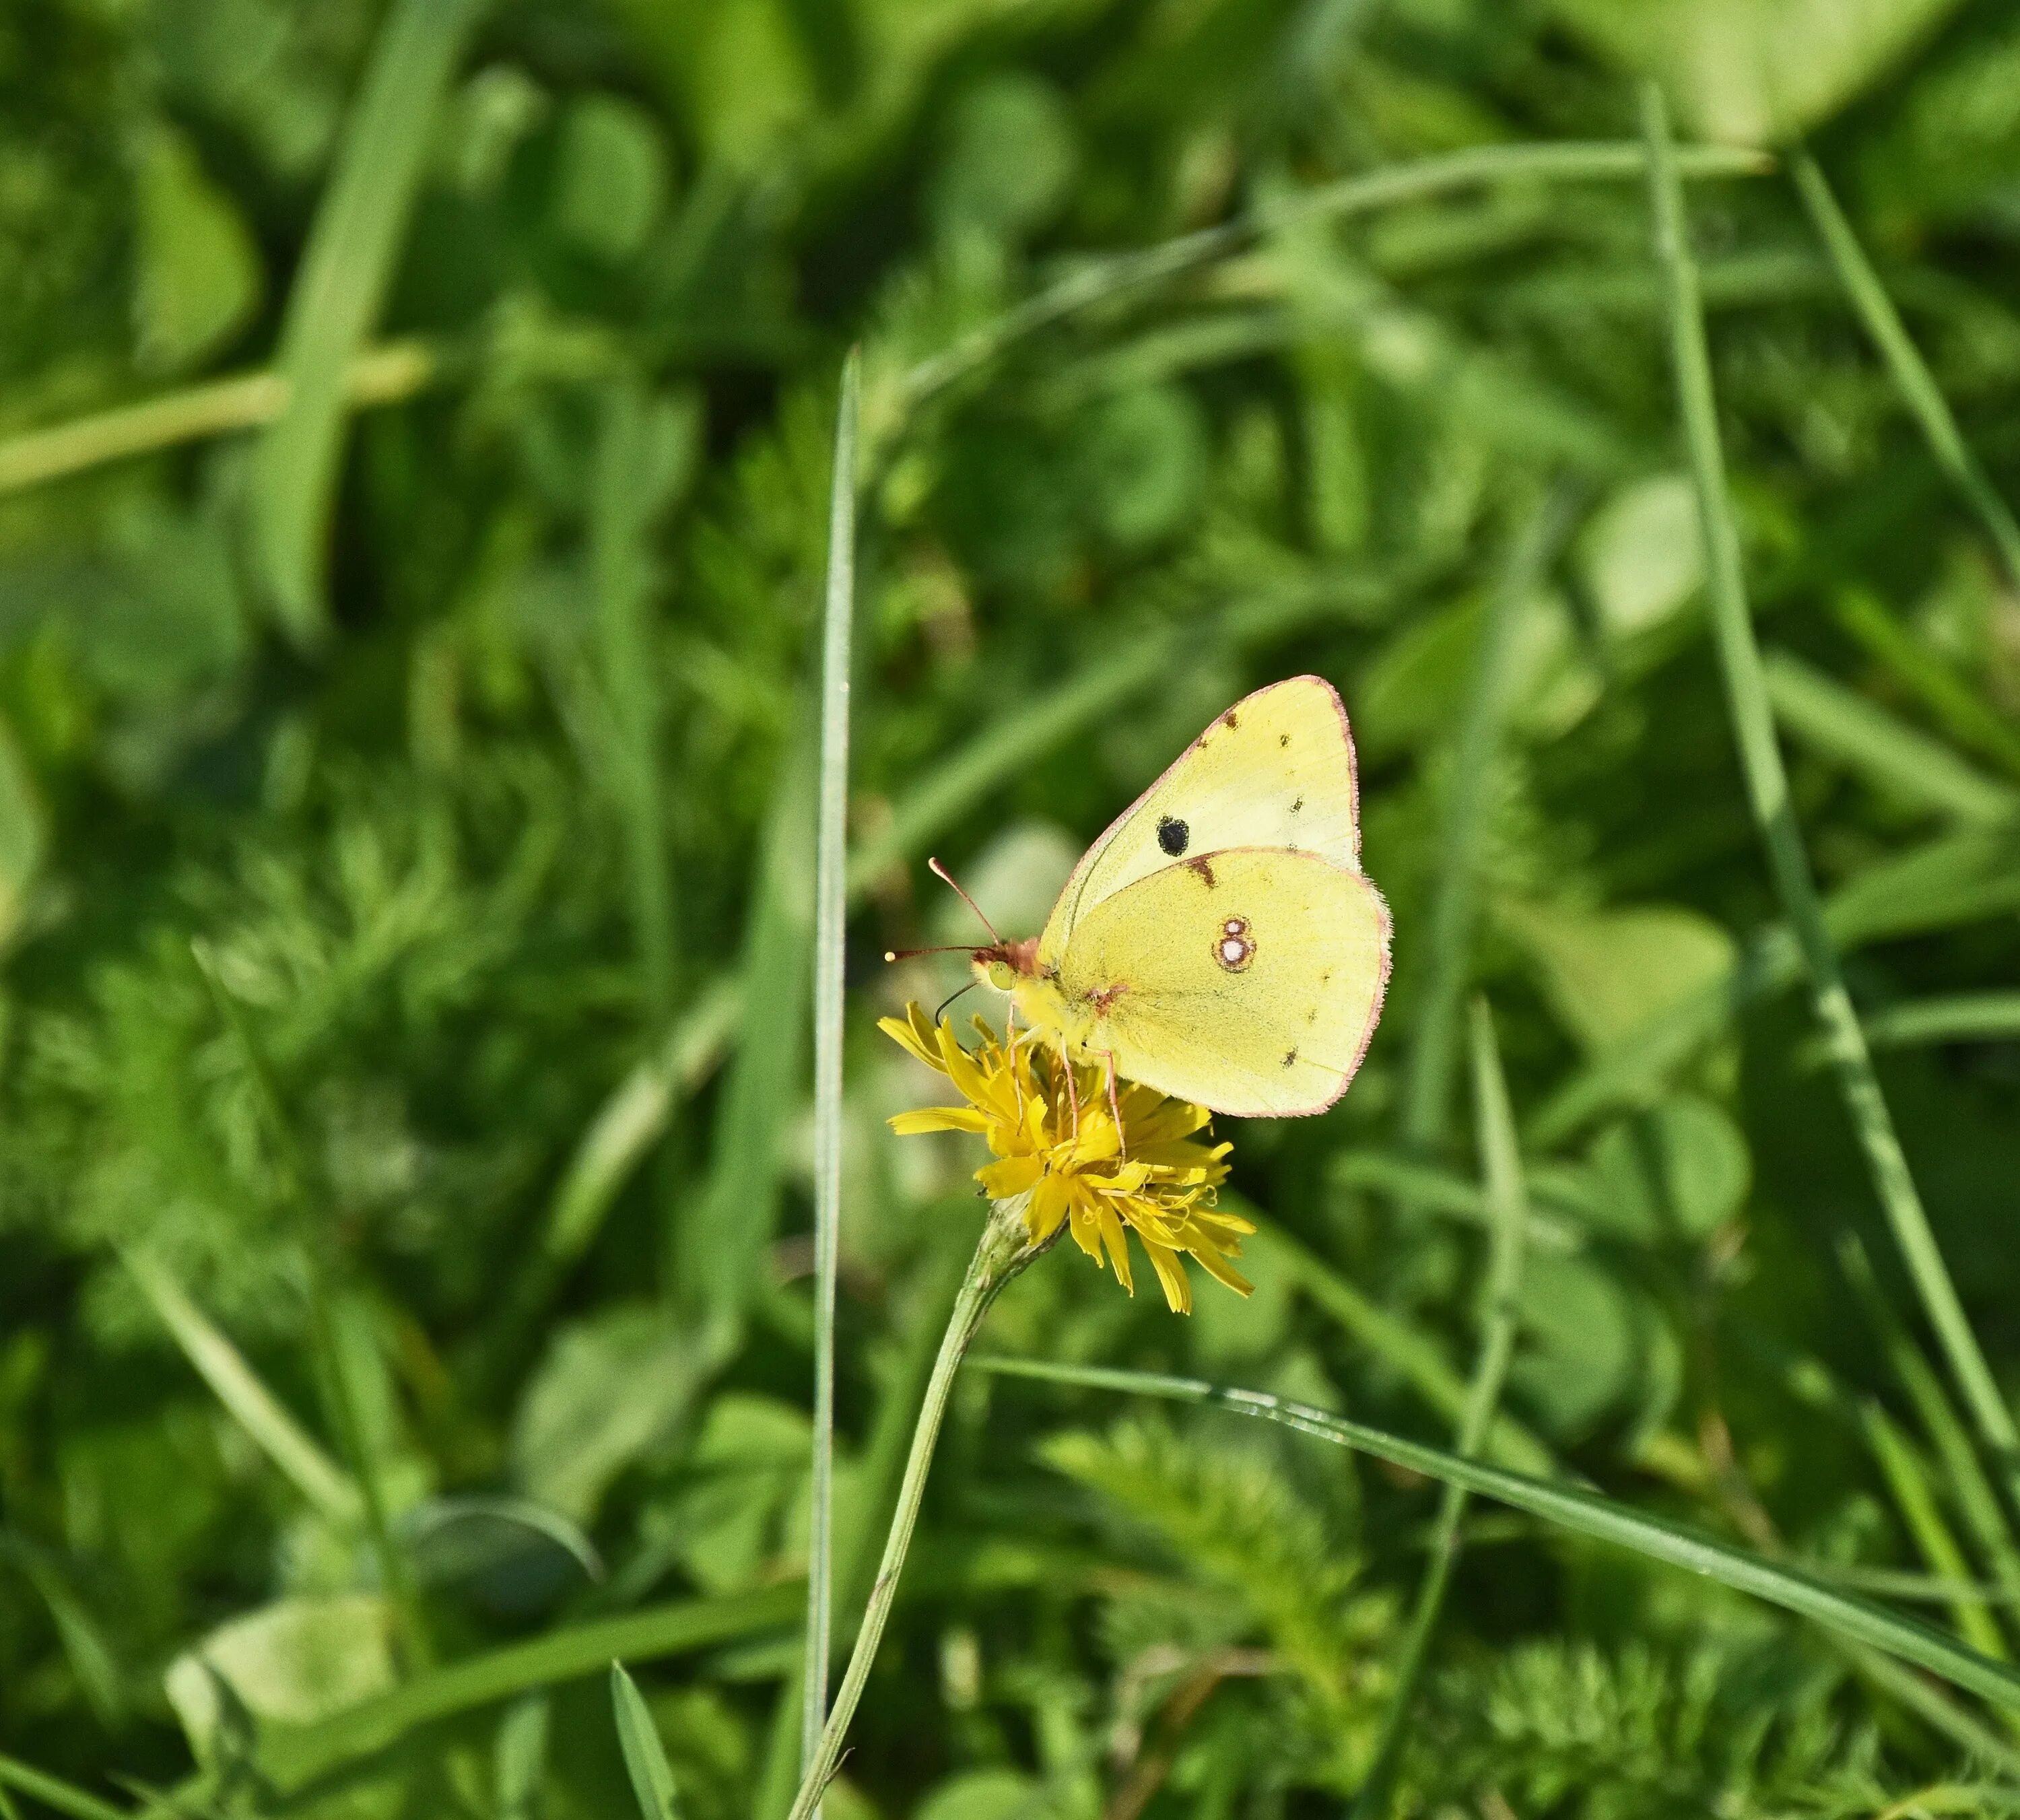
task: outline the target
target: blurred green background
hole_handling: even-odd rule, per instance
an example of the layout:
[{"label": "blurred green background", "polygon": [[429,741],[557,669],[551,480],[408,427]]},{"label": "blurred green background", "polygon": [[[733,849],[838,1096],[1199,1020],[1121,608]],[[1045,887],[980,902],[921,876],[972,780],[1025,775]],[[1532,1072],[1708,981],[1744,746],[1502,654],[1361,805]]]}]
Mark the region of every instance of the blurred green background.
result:
[{"label": "blurred green background", "polygon": [[[1929,1355],[1851,1132],[1813,1034],[1748,809],[1708,635],[1691,485],[1682,461],[1634,110],[1654,73],[1688,140],[1778,150],[1806,136],[1995,488],[2020,495],[2020,19],[1998,0],[5,0],[0,4],[0,1789],[93,1815],[180,1788],[186,1814],[612,1815],[633,1812],[603,1671],[629,1662],[694,1820],[772,1819],[790,1797],[810,1409],[808,1042],[816,618],[842,354],[865,348],[845,1201],[840,1312],[840,1634],[863,1591],[918,1390],[979,1215],[963,1143],[892,1139],[883,1119],[940,1096],[875,1030],[958,968],[884,968],[885,946],[971,932],[924,859],[954,866],[1008,932],[1032,932],[1080,848],[1201,727],[1250,687],[1306,670],[1330,678],[1354,721],[1369,868],[1395,908],[1391,1008],[1355,1087],[1316,1120],[1234,1126],[1235,1204],[1261,1224],[1243,1302],[1201,1279],[1190,1320],[1066,1249],[1014,1285],[984,1343],[1054,1357],[1193,1372],[1448,1437],[1475,1344],[1482,1208],[1448,1015],[1468,987],[1491,997],[1536,1204],[1500,1458],[1578,1471],[1617,1495],[1918,1601],[1983,1650],[2013,1647],[2011,1567],[1927,1397]],[[1336,1813],[1367,1775],[1435,1506],[1433,1488],[1200,1413],[969,1375],[929,1491],[927,1522],[830,1805],[834,1820],[1132,1820]],[[1993,1371],[2020,1378],[2020,577],[1949,483],[1782,169],[1764,158],[1688,185],[1744,552],[1797,808],[1883,1081]],[[2016,1756],[1996,1718],[1724,1593],[1477,1506],[1401,1768],[1403,1811],[1537,1817],[1873,1813],[1919,1787],[2002,1811]],[[1293,216],[1290,205],[1354,176],[1476,156],[1475,180],[1402,186],[1383,205]],[[1615,142],[1613,164],[1553,176],[1492,147]]]}]

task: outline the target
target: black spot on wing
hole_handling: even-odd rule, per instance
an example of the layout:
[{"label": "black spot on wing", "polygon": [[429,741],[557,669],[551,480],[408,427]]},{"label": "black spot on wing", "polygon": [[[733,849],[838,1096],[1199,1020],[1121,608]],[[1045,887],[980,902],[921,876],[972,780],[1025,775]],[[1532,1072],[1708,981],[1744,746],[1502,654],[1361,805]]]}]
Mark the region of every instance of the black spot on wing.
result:
[{"label": "black spot on wing", "polygon": [[1301,812],[1304,804],[1304,799],[1301,794],[1295,799],[1290,807],[1290,812],[1294,814]]},{"label": "black spot on wing", "polygon": [[1280,735],[1279,741],[1280,748],[1288,748],[1290,743],[1290,736],[1287,733]]},{"label": "black spot on wing", "polygon": [[1298,1051],[1295,1047],[1286,1052],[1282,1059],[1282,1066],[1288,1069],[1295,1064],[1298,1058]]},{"label": "black spot on wing", "polygon": [[1183,820],[1170,816],[1161,816],[1157,824],[1157,834],[1159,845],[1164,853],[1175,858],[1184,854],[1189,842],[1190,831],[1187,824]]}]

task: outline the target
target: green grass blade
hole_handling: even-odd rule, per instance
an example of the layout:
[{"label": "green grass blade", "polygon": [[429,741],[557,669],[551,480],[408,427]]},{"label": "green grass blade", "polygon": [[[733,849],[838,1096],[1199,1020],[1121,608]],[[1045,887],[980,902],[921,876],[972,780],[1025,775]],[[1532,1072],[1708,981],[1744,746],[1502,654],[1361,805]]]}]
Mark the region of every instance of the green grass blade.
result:
[{"label": "green grass blade", "polygon": [[[1489,1011],[1484,1001],[1475,1002],[1471,1032],[1477,1139],[1492,1218],[1481,1344],[1459,1433],[1456,1451],[1462,1459],[1473,1459],[1480,1454],[1502,1394],[1518,1329],[1528,1209],[1512,1111]],[[1398,1666],[1396,1685],[1371,1771],[1353,1807],[1360,1820],[1378,1820],[1390,1811],[1393,1784],[1416,1689],[1423,1672],[1460,1545],[1459,1528],[1469,1497],[1463,1488],[1448,1484],[1441,1503],[1426,1568]]]},{"label": "green grass blade", "polygon": [[364,1513],[356,1484],[288,1411],[226,1335],[202,1313],[160,1260],[141,1251],[129,1251],[123,1260],[149,1302],[190,1363],[238,1425],[313,1507],[341,1527],[355,1524]]},{"label": "green grass blade", "polygon": [[860,386],[860,354],[852,351],[843,369],[833,463],[823,656],[820,776],[816,841],[814,1014],[814,1377],[805,1655],[802,1690],[802,1759],[812,1760],[826,1721],[832,1620],[832,1520],[834,1398],[834,1331],[841,1195],[850,708],[855,555],[856,460]]},{"label": "green grass blade", "polygon": [[348,1764],[380,1751],[423,1725],[492,1705],[520,1693],[596,1674],[616,1659],[656,1660],[786,1629],[799,1619],[805,1589],[797,1582],[769,1586],[758,1591],[676,1602],[553,1631],[438,1669],[307,1727],[272,1734],[260,1749],[260,1764],[282,1789],[293,1792]]},{"label": "green grass blade", "polygon": [[[1302,221],[1339,220],[1507,180],[1633,180],[1642,170],[1639,149],[1631,141],[1506,144],[1466,147],[1322,187],[1266,212],[1092,264],[982,325],[941,353],[916,365],[903,376],[904,405],[914,409],[1045,327],[1241,252],[1267,233]],[[1761,175],[1774,169],[1769,154],[1738,147],[1688,147],[1680,162],[1692,176],[1721,177]]]},{"label": "green grass blade", "polygon": [[1871,1015],[1867,1021],[1869,1039],[1875,1047],[1908,1047],[1963,1041],[2008,1041],[2020,1038],[2020,993],[1995,991],[1932,997],[1895,1004]]},{"label": "green grass blade", "polygon": [[[274,371],[262,370],[202,383],[0,440],[0,496],[21,491],[105,464],[270,423],[285,410],[292,394],[288,380]],[[440,381],[446,366],[440,351],[427,342],[401,339],[365,351],[352,359],[344,380],[343,402],[353,410],[404,401]]]},{"label": "green grass blade", "polygon": [[1276,1422],[1522,1510],[1566,1530],[1689,1571],[1804,1617],[1840,1636],[1887,1653],[2001,1706],[2020,1711],[2020,1673],[1967,1647],[1946,1633],[1846,1592],[1800,1568],[1768,1560],[1697,1531],[1579,1488],[1544,1481],[1419,1443],[1270,1394],[1173,1376],[998,1356],[977,1356],[973,1365],[994,1372],[1212,1406]]},{"label": "green grass blade", "polygon": [[1915,806],[1966,821],[1998,822],[2020,819],[2020,792],[1987,776],[1938,742],[1898,721],[1885,710],[1786,651],[1770,650],[1764,660],[1769,699],[1778,717],[1790,733],[1832,762],[1858,774],[1878,789]]},{"label": "green grass blade", "polygon": [[133,1820],[129,1812],[65,1781],[9,1756],[0,1756],[0,1787],[11,1788],[74,1820]]},{"label": "green grass blade", "polygon": [[669,1270],[683,1307],[703,1320],[711,1349],[720,1353],[735,1342],[776,1225],[780,1149],[785,1128],[800,1099],[812,932],[812,881],[817,748],[811,733],[816,721],[802,690],[780,762],[756,865],[739,967],[740,1023],[735,1054],[718,1097],[707,1181],[674,1212]]},{"label": "green grass blade", "polygon": [[1524,614],[1548,570],[1568,521],[1568,499],[1557,489],[1528,518],[1508,555],[1490,598],[1461,717],[1440,845],[1437,887],[1430,920],[1427,971],[1419,990],[1403,1090],[1401,1132],[1406,1148],[1421,1152],[1433,1148],[1444,1136],[1459,1043],[1459,1022],[1480,906],[1481,852],[1488,825],[1490,784],[1513,703],[1513,656]]},{"label": "green grass blade", "polygon": [[2020,1751],[1950,1694],[1948,1688],[1878,1651],[1843,1645],[1846,1655],[1861,1677],[1880,1693],[1900,1704],[1938,1734],[2009,1777],[2020,1778]]},{"label": "green grass blade", "polygon": [[[872,1589],[885,1524],[899,1495],[918,1409],[930,1380],[941,1337],[930,1320],[914,1320],[903,1332],[881,1375],[875,1414],[860,1458],[855,1520],[837,1533],[834,1579],[839,1608],[846,1618],[859,1618]],[[783,1689],[766,1747],[765,1762],[753,1811],[758,1820],[780,1820],[790,1808],[803,1770],[799,1734],[800,1690],[796,1674]],[[936,1251],[918,1270],[919,1282],[906,1291],[914,1306],[935,1310],[952,1304],[965,1268],[968,1252],[964,1236],[952,1232],[938,1241]]]},{"label": "green grass blade", "polygon": [[1899,393],[1919,424],[1938,466],[1981,520],[1999,552],[2011,584],[2020,587],[2020,528],[1963,436],[1951,410],[1813,156],[1799,144],[1787,154],[1789,173],[1849,300],[1879,351]]},{"label": "green grass blade", "polygon": [[541,1236],[507,1291],[478,1375],[495,1383],[511,1360],[521,1357],[541,1334],[540,1317],[574,1266],[592,1247],[612,1207],[634,1172],[659,1142],[681,1104],[693,1095],[718,1066],[729,1044],[741,1014],[740,981],[718,979],[699,991],[656,1052],[640,1060],[609,1094],[583,1132],[549,1201]]},{"label": "green grass blade", "polygon": [[2002,1459],[2011,1483],[2020,1461],[2020,1435],[1971,1329],[1932,1232],[1880,1086],[1823,914],[1790,800],[1747,599],[1737,533],[1730,510],[1703,322],[1662,100],[1653,85],[1643,85],[1642,104],[1659,260],[1666,282],[1675,376],[1706,549],[1713,631],[1750,801],[1778,892],[1800,946],[1819,1021],[1829,1040],[1841,1090],[1873,1180],[1927,1313],[1984,1441]]},{"label": "green grass blade", "polygon": [[[1376,1354],[1415,1389],[1432,1408],[1455,1424],[1462,1421],[1468,1403],[1468,1388],[1438,1345],[1417,1327],[1389,1313],[1274,1222],[1262,1221],[1252,1244],[1259,1252],[1272,1252],[1287,1266],[1296,1286],[1318,1310],[1337,1322],[1357,1342]],[[1516,1469],[1539,1476],[1555,1471],[1557,1464],[1549,1448],[1513,1415],[1501,1411],[1492,1421],[1484,1444],[1487,1455]],[[1256,1210],[1243,1207],[1236,1197],[1223,1193],[1223,1203],[1254,1219]]]},{"label": "green grass blade", "polygon": [[1934,1367],[1887,1301],[1861,1243],[1849,1234],[1840,1245],[1840,1263],[1872,1325],[1894,1375],[1907,1393],[1923,1431],[1936,1450],[1953,1499],[2005,1595],[2020,1603],[2020,1543]]},{"label": "green grass blade", "polygon": [[690,1007],[656,1052],[638,1063],[612,1092],[585,1130],[549,1204],[540,1252],[555,1270],[565,1270],[586,1253],[625,1182],[664,1132],[678,1105],[699,1089],[720,1062],[741,1015],[740,993],[736,980],[717,980],[695,995]]},{"label": "green grass blade", "polygon": [[[1866,1444],[1886,1481],[1895,1505],[1931,1574],[1952,1582],[1967,1581],[1971,1568],[1942,1513],[1925,1461],[1893,1419],[1875,1402],[1869,1402],[1864,1411]],[[1984,1601],[1973,1593],[1959,1593],[1949,1600],[1953,1618],[1960,1633],[1975,1648],[1989,1656],[2009,1659],[2004,1639]]]},{"label": "green grass blade", "polygon": [[280,623],[297,644],[313,648],[328,636],[328,610],[323,595],[323,543],[338,477],[345,421],[345,377],[373,328],[388,286],[434,135],[436,114],[478,9],[479,0],[397,0],[380,31],[289,297],[274,371],[286,385],[286,405],[260,439],[251,500],[256,569]]},{"label": "green grass blade", "polygon": [[644,1820],[680,1820],[676,1784],[652,1716],[633,1679],[619,1662],[610,1665],[611,1689],[616,1725],[627,1770]]},{"label": "green grass blade", "polygon": [[645,1015],[656,1037],[672,1023],[679,938],[663,787],[664,705],[655,644],[652,534],[656,520],[685,485],[699,441],[698,414],[693,405],[656,407],[634,382],[619,382],[605,397],[592,493],[590,538],[604,699],[609,703],[607,762],[623,820]]},{"label": "green grass blade", "polygon": [[1946,661],[1913,635],[1875,595],[1860,589],[1846,589],[1835,597],[1833,609],[1840,627],[1902,685],[1916,696],[1956,740],[2001,766],[2009,774],[2020,777],[2020,732],[1998,713]]},{"label": "green grass blade", "polygon": [[931,777],[897,801],[889,822],[852,855],[848,872],[851,895],[860,895],[892,865],[917,856],[990,794],[1103,716],[1148,689],[1166,674],[1177,647],[1174,634],[1154,630],[1132,641],[1115,656],[1089,666],[1063,685],[1031,701],[1019,701],[933,769]]}]

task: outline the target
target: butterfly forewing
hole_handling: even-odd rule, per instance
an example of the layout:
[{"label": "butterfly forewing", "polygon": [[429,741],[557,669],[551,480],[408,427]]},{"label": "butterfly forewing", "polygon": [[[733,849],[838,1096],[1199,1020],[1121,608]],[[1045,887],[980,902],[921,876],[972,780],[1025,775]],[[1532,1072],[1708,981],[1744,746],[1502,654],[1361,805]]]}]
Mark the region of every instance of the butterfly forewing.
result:
[{"label": "butterfly forewing", "polygon": [[1088,1050],[1112,1052],[1120,1075],[1232,1115],[1290,1116],[1321,1111],[1337,1099],[1358,1066],[1374,1027],[1389,972],[1389,917],[1379,892],[1360,873],[1312,852],[1248,848],[1199,854],[1152,873],[1106,896],[1074,925],[1059,981],[1070,1002],[1096,1008]]},{"label": "butterfly forewing", "polygon": [[1345,712],[1334,689],[1320,678],[1303,675],[1255,692],[1219,717],[1087,852],[1067,883],[1041,936],[1038,957],[1045,964],[1060,965],[1073,943],[1076,926],[1107,900],[1152,874],[1187,859],[1234,848],[1266,847],[1319,856],[1338,867],[1358,871],[1359,848],[1353,754]]}]

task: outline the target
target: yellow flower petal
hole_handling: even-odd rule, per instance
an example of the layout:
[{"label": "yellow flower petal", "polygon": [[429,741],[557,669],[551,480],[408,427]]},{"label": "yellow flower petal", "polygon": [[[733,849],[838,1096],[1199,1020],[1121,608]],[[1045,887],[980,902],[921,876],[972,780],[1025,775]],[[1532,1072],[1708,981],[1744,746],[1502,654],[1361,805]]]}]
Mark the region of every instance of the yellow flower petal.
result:
[{"label": "yellow flower petal", "polygon": [[957,1129],[983,1135],[993,1158],[976,1172],[983,1191],[998,1201],[1028,1193],[1025,1222],[1034,1243],[1051,1238],[1066,1222],[1078,1247],[1133,1294],[1131,1235],[1145,1246],[1170,1306],[1189,1312],[1193,1298],[1183,1255],[1190,1251],[1217,1281],[1243,1295],[1251,1288],[1231,1265],[1252,1223],[1213,1208],[1214,1190],[1226,1177],[1230,1145],[1198,1138],[1212,1117],[1204,1107],[1168,1098],[1137,1082],[1118,1082],[1112,1104],[1105,1069],[1063,1058],[1055,1048],[1027,1034],[1008,1046],[978,1016],[974,1047],[965,1046],[947,1022],[930,1023],[917,1004],[881,1025],[909,1053],[949,1077],[966,1103],[901,1113],[889,1122],[902,1135]]},{"label": "yellow flower petal", "polygon": [[991,1199],[1008,1199],[1035,1187],[1045,1175],[1043,1159],[1026,1154],[1011,1156],[976,1172],[976,1179]]},{"label": "yellow flower petal", "polygon": [[893,1131],[901,1135],[919,1135],[934,1132],[958,1131],[979,1133],[986,1131],[987,1121],[972,1107],[954,1106],[921,1109],[893,1115],[888,1121]]},{"label": "yellow flower petal", "polygon": [[1189,1280],[1176,1252],[1146,1240],[1141,1241],[1158,1277],[1170,1310],[1177,1313],[1190,1313],[1193,1305]]}]

